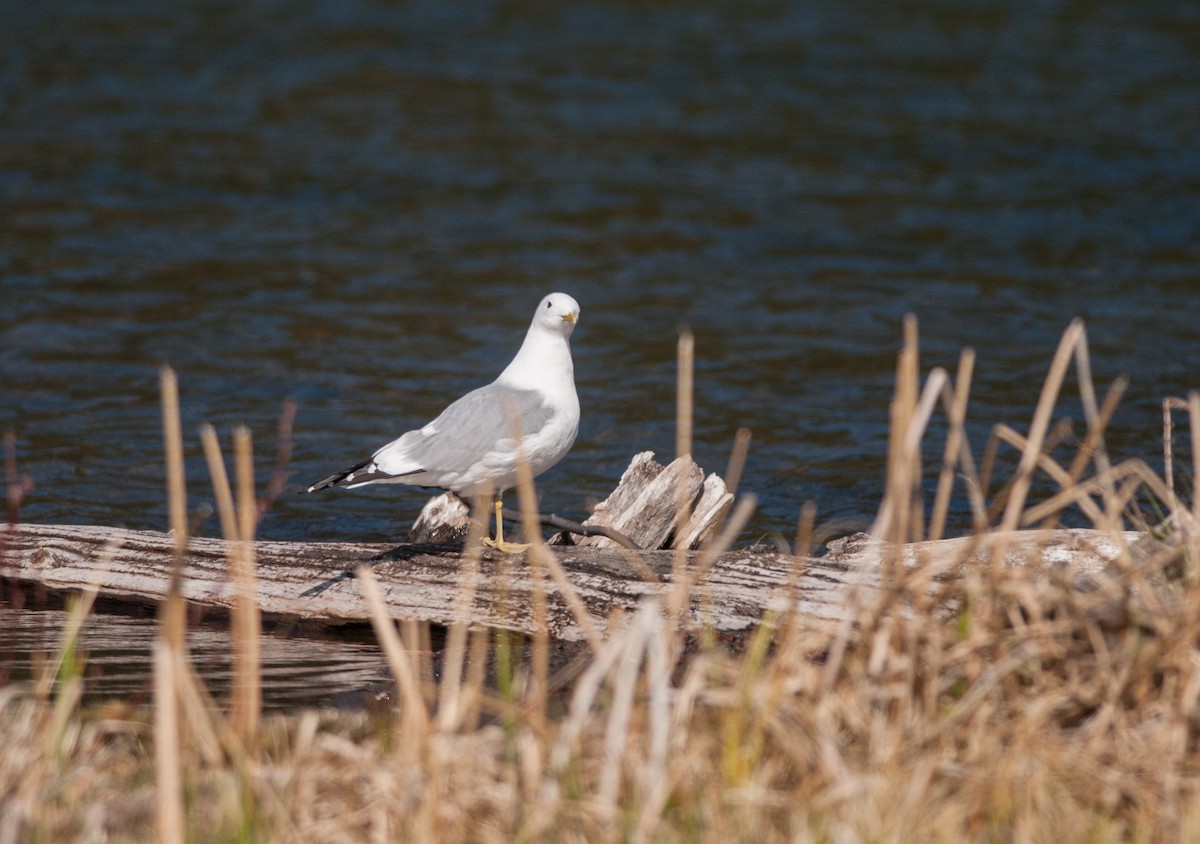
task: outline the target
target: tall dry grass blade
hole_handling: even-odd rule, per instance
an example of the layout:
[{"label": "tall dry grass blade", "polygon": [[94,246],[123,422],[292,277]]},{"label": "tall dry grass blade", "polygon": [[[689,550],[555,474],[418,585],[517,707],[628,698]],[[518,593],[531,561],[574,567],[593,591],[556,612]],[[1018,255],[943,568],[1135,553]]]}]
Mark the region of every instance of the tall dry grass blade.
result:
[{"label": "tall dry grass blade", "polygon": [[232,611],[234,633],[233,648],[234,666],[232,724],[234,731],[247,747],[253,747],[261,717],[262,705],[261,682],[261,623],[257,595],[256,558],[254,543],[259,512],[254,480],[252,435],[248,427],[239,425],[234,429],[233,438],[236,462],[238,519],[238,541],[236,545],[235,599]]},{"label": "tall dry grass blade", "polygon": [[751,430],[746,427],[741,427],[736,430],[727,466],[725,477],[726,491],[735,498],[744,469],[752,436]]},{"label": "tall dry grass blade", "polygon": [[1179,517],[1180,509],[1177,493],[1175,486],[1173,465],[1174,461],[1173,450],[1173,424],[1172,410],[1183,410],[1187,408],[1187,403],[1182,399],[1173,396],[1164,398],[1162,404],[1163,421],[1162,425],[1163,431],[1164,480],[1169,493],[1168,497],[1165,502],[1177,529],[1183,529],[1182,521]]},{"label": "tall dry grass blade", "polygon": [[800,592],[799,587],[810,555],[816,516],[816,504],[810,501],[801,506],[797,524],[797,529],[793,547],[792,561],[789,567],[787,580],[783,587],[784,610],[781,652],[791,658],[799,631],[801,616],[799,609]]},{"label": "tall dry grass blade", "polygon": [[[677,432],[676,459],[691,454],[694,399],[694,335],[686,325],[681,331],[677,345],[677,385],[676,428]],[[668,604],[672,627],[679,621],[678,613],[689,597],[684,591],[690,589],[691,579],[686,576],[688,565],[688,550],[683,541],[693,502],[688,497],[687,472],[680,472],[678,478],[676,492],[676,511],[672,543],[673,550],[671,580],[672,584]]]},{"label": "tall dry grass blade", "polygon": [[549,572],[559,593],[571,612],[573,619],[579,627],[593,652],[597,652],[604,642],[595,621],[588,612],[585,604],[555,554],[543,545],[541,560]]},{"label": "tall dry grass blade", "polygon": [[695,585],[700,582],[722,554],[728,550],[753,513],[756,506],[756,497],[747,493],[737,504],[723,526],[721,531],[704,549],[693,567],[681,569],[674,576],[666,600],[666,610],[669,628],[674,636],[682,636],[686,626],[682,622],[683,613],[690,602]]},{"label": "tall dry grass blade", "polygon": [[1015,476],[1011,492],[999,527],[999,531],[1011,531],[1017,528],[1040,456],[1055,404],[1060,393],[1070,359],[1084,333],[1083,321],[1077,318],[1073,320],[1063,334],[1047,375],[1031,424],[1026,448],[1023,452]]},{"label": "tall dry grass blade", "polygon": [[449,628],[446,641],[442,683],[439,691],[436,724],[440,733],[452,732],[462,725],[463,670],[467,651],[468,637],[468,623],[479,585],[479,569],[483,546],[482,541],[487,529],[486,524],[489,512],[488,496],[476,496],[473,503],[460,574],[459,586],[455,599],[454,621]]},{"label": "tall dry grass blade", "polygon": [[[177,664],[177,675],[181,681],[181,701],[197,743],[209,756],[210,764],[214,764],[223,746],[239,770],[246,771],[257,751],[256,738],[261,717],[261,687],[260,624],[256,593],[253,539],[259,511],[254,494],[250,432],[242,426],[234,431],[234,457],[239,491],[235,502],[217,435],[212,425],[204,424],[199,431],[210,475],[226,549],[228,576],[235,592],[230,615],[232,672],[230,717],[227,723],[216,718],[216,707],[188,662]],[[242,788],[237,810],[244,825],[248,813],[253,814],[255,797],[277,804],[279,797],[261,784]]]},{"label": "tall dry grass blade", "polygon": [[183,798],[182,764],[179,736],[179,709],[176,694],[175,658],[170,645],[165,637],[158,637],[153,646],[154,673],[155,784],[156,792],[156,825],[158,840],[167,844],[183,844],[186,840]]},{"label": "tall dry grass blade", "polygon": [[238,520],[228,474],[215,428],[209,422],[200,426],[200,437],[210,475],[218,517],[224,539],[229,543],[230,555],[229,564],[231,581],[234,574],[234,565],[232,557],[233,544],[239,540]]},{"label": "tall dry grass blade", "polygon": [[[1061,490],[1067,490],[1074,486],[1077,480],[1071,477],[1070,472],[1057,463],[1049,454],[1044,451],[1038,457],[1037,467],[1057,483]],[[998,424],[994,429],[997,437],[1020,451],[1024,451],[1028,446],[1028,440],[1006,425]],[[1073,499],[1097,527],[1102,527],[1105,519],[1101,508],[1087,497]],[[1027,511],[1022,520],[1022,524],[1031,524]],[[1058,514],[1052,514],[1052,518]]]},{"label": "tall dry grass blade", "polygon": [[399,625],[400,639],[404,653],[407,654],[416,681],[417,687],[421,692],[422,699],[428,712],[428,702],[425,691],[422,661],[420,624],[416,618],[409,617],[401,620]]},{"label": "tall dry grass blade", "polygon": [[160,383],[168,508],[169,530],[173,538],[174,557],[166,596],[159,609],[159,634],[165,638],[172,652],[178,655],[185,654],[186,608],[181,594],[184,560],[188,538],[186,488],[177,378],[171,367],[163,366],[160,371]]},{"label": "tall dry grass blade", "polygon": [[[956,450],[953,454],[948,447],[945,453],[942,474],[939,480],[938,494],[943,490],[942,482],[948,467],[952,479],[955,461],[961,470],[966,494],[971,513],[973,530],[977,535],[986,532],[989,521],[984,491],[985,482],[977,471],[965,428],[965,411],[974,357],[971,349],[965,349],[960,360],[959,377],[964,392],[952,391],[948,387],[942,390],[942,403],[950,423],[947,446],[951,438],[955,441]],[[990,454],[986,459],[990,463],[995,459],[995,450],[999,444],[994,436],[989,440]],[[935,505],[935,519],[945,509]],[[952,483],[948,483],[946,495],[947,504]],[[963,405],[956,411],[956,404],[960,400]],[[966,363],[969,355],[971,366]]]},{"label": "tall dry grass blade", "polygon": [[102,584],[126,538],[124,531],[118,530],[105,544],[88,581],[69,611],[59,638],[59,643],[50,661],[44,665],[34,685],[34,696],[43,699],[48,698],[54,682],[60,671],[67,656],[76,652],[80,634],[90,615]]},{"label": "tall dry grass blade", "polygon": [[[11,526],[18,523],[20,510],[25,494],[32,488],[33,484],[31,477],[20,473],[18,469],[16,444],[17,440],[15,432],[10,429],[5,431],[4,442],[5,493],[7,508],[6,520]],[[0,564],[3,564],[3,544],[0,540]]]},{"label": "tall dry grass blade", "polygon": [[663,628],[662,610],[654,601],[653,612],[646,610],[648,629],[646,645],[646,673],[647,715],[646,722],[649,733],[650,756],[642,774],[641,792],[645,795],[638,822],[631,839],[634,843],[652,841],[656,827],[669,798],[672,779],[669,775],[668,757],[671,738],[671,669],[669,657],[670,637]]},{"label": "tall dry grass blade", "polygon": [[20,489],[19,491],[16,449],[16,434],[12,429],[6,429],[3,440],[4,452],[5,481],[6,503],[10,513],[19,506]]},{"label": "tall dry grass blade", "polygon": [[692,450],[694,379],[694,333],[685,325],[680,331],[677,347],[677,393],[676,416],[676,458],[691,454]]},{"label": "tall dry grass blade", "polygon": [[1098,471],[1102,472],[1111,468],[1103,443],[1103,436],[1114,413],[1129,384],[1128,378],[1119,375],[1112,383],[1094,418],[1089,423],[1089,428],[1069,470],[1073,478],[1079,478],[1089,461],[1096,461]]},{"label": "tall dry grass blade", "polygon": [[294,424],[297,408],[296,401],[288,399],[283,404],[277,426],[277,439],[276,458],[266,490],[262,498],[258,503],[258,516],[260,520],[282,492],[286,484],[291,456]]},{"label": "tall dry grass blade", "polygon": [[435,681],[433,631],[429,621],[421,621],[417,626],[419,675],[428,710],[432,708],[437,704],[437,688]]},{"label": "tall dry grass blade", "polygon": [[[1068,437],[1073,435],[1074,425],[1070,418],[1062,418],[1057,421],[1044,437],[1040,451],[1043,456],[1051,455]],[[999,519],[1007,505],[1017,479],[1014,473],[996,492],[988,510],[989,518]],[[997,446],[1008,442],[1014,430],[1001,422],[993,427],[991,443]],[[1018,451],[1022,451],[1028,446],[1028,438],[1018,435],[1025,444],[1019,447]]]},{"label": "tall dry grass blade", "polygon": [[815,527],[816,507],[814,502],[809,501],[802,504],[797,521],[797,527],[792,550],[793,556],[798,558],[802,562],[806,560],[811,551],[811,545]]},{"label": "tall dry grass blade", "polygon": [[[676,459],[692,454],[692,444],[694,401],[694,334],[685,326],[680,333],[677,349]],[[680,571],[686,564],[688,549],[682,546],[686,532],[686,527],[691,514],[692,501],[687,492],[687,473],[681,472],[678,477],[676,496],[676,513],[673,544],[675,550],[673,570]]]},{"label": "tall dry grass blade", "polygon": [[896,541],[901,543],[910,540],[919,540],[923,535],[923,526],[913,529],[923,521],[923,515],[920,511],[919,491],[920,464],[914,465],[909,444],[913,437],[913,422],[920,399],[920,370],[918,321],[915,314],[905,314],[903,326],[904,330],[904,352],[901,357],[903,389],[900,394],[902,411],[898,434],[900,442],[899,470],[894,477],[896,497],[895,501],[900,505],[896,522]]},{"label": "tall dry grass blade", "polygon": [[919,541],[923,538],[924,522],[921,494],[921,443],[933,411],[947,384],[948,376],[944,369],[937,367],[931,371],[924,387],[919,394],[909,395],[910,390],[916,390],[915,385],[907,378],[897,385],[897,400],[893,403],[897,413],[906,408],[911,408],[908,417],[898,417],[894,422],[905,425],[903,435],[895,438],[895,444],[900,453],[894,458],[889,458],[887,490],[877,518],[870,531],[873,537],[887,539],[898,545],[910,541]]},{"label": "tall dry grass blade", "polygon": [[914,542],[924,540],[924,515],[921,488],[922,463],[921,444],[934,409],[948,381],[948,375],[944,369],[937,367],[931,371],[917,403],[904,443],[905,451],[905,464],[908,468],[911,488],[911,509],[909,535]]},{"label": "tall dry grass blade", "polygon": [[70,604],[58,645],[50,661],[35,673],[34,697],[44,703],[50,696],[57,681],[59,688],[53,703],[52,727],[47,734],[46,748],[49,755],[56,759],[63,759],[66,754],[71,727],[76,724],[84,689],[84,672],[86,659],[80,653],[79,647],[82,630],[91,613],[102,582],[124,540],[124,534],[118,534],[107,542],[86,586]]},{"label": "tall dry grass blade", "polygon": [[[907,490],[907,518],[900,521],[909,537],[915,541],[925,538],[925,516],[920,489],[920,438],[924,437],[925,425],[920,425],[920,433],[916,433],[917,423],[909,423],[901,431],[905,447],[901,454],[904,461],[904,474],[906,479],[901,484],[902,489]],[[920,401],[920,353],[919,332],[917,328],[917,315],[906,313],[904,324],[904,346],[912,352],[907,359],[908,368],[907,379],[912,389],[907,390],[905,419],[915,419]]]},{"label": "tall dry grass blade", "polygon": [[176,694],[182,730],[182,746],[196,749],[208,764],[216,764],[221,761],[221,748],[223,744],[227,747],[236,746],[237,752],[230,755],[238,759],[244,756],[244,745],[231,734],[224,743],[221,736],[230,730],[216,717],[217,707],[197,674],[188,654],[175,654],[173,673],[176,683]]},{"label": "tall dry grass blade", "polygon": [[461,725],[467,730],[476,728],[480,717],[484,700],[491,632],[487,627],[480,627],[470,631],[467,671],[463,694]]},{"label": "tall dry grass blade", "polygon": [[[625,630],[619,635],[614,635],[604,643],[575,684],[568,716],[562,724],[550,755],[550,773],[555,779],[548,781],[543,797],[550,796],[555,800],[559,792],[557,777],[561,777],[575,752],[590,715],[592,706],[601,688],[605,678],[630,646],[632,638]],[[657,602],[647,599],[642,606],[647,607]]]},{"label": "tall dry grass blade", "polygon": [[[549,572],[562,597],[593,650],[598,650],[602,641],[599,631],[573,584],[569,580],[558,559],[542,542],[537,514],[537,504],[527,460],[522,452],[518,455],[518,492],[521,497],[521,514],[526,537],[531,544],[531,556],[536,555],[538,565]],[[519,443],[519,425],[514,407],[509,407],[510,425],[518,435],[517,439]],[[528,484],[523,483],[524,475],[528,475]]]},{"label": "tall dry grass blade", "polygon": [[170,367],[165,366],[160,369],[160,385],[165,455],[165,472],[168,502],[169,529],[173,535],[176,556],[181,560],[187,546],[187,520],[184,464],[177,378]]},{"label": "tall dry grass blade", "polygon": [[160,368],[160,382],[169,524],[174,540],[175,555],[166,597],[160,606],[158,632],[154,647],[156,812],[159,841],[180,844],[185,840],[181,740],[179,726],[179,681],[176,664],[185,658],[185,608],[181,593],[184,554],[187,543],[186,497],[178,389],[175,373],[167,365]]},{"label": "tall dry grass blade", "polygon": [[943,537],[955,473],[955,466],[960,460],[960,452],[965,436],[965,419],[975,358],[974,350],[966,347],[961,354],[954,385],[953,395],[948,415],[948,427],[942,466],[935,496],[929,531],[929,540],[937,540]]},{"label": "tall dry grass blade", "polygon": [[[1079,481],[1087,464],[1098,455],[1104,433],[1128,384],[1127,378],[1119,377],[1113,383],[1106,394],[1105,398],[1077,451],[1067,472],[1067,482],[1063,485],[1063,489],[1073,485]],[[1106,455],[1102,462],[1097,462],[1098,473],[1105,476],[1112,469]],[[1057,516],[1052,516],[1044,521],[1042,527],[1048,529],[1057,525]],[[1111,496],[1114,491],[1111,486],[1104,489],[1105,495]]]},{"label": "tall dry grass blade", "polygon": [[757,500],[753,494],[747,493],[737,503],[718,535],[702,552],[693,570],[697,583],[725,552],[730,548],[756,508]]},{"label": "tall dry grass blade", "polygon": [[[547,728],[546,713],[548,701],[549,652],[549,626],[546,575],[549,564],[545,559],[551,554],[542,540],[538,516],[537,500],[531,470],[523,450],[519,448],[517,456],[517,487],[525,540],[530,544],[528,559],[531,584],[531,601],[534,627],[532,657],[532,683],[526,713],[537,735],[544,735]],[[509,421],[517,442],[521,442],[519,420],[513,412]]]},{"label": "tall dry grass blade", "polygon": [[[261,674],[259,648],[260,624],[255,594],[253,537],[254,507],[252,477],[247,490],[247,458],[242,454],[250,447],[245,434],[235,434],[235,457],[239,488],[237,505],[234,499],[217,435],[212,425],[204,423],[199,432],[211,478],[219,519],[226,542],[228,575],[234,589],[234,599],[231,613],[232,677],[230,727],[243,747],[252,747],[261,713]],[[250,537],[242,540],[242,523],[250,525]]]},{"label": "tall dry grass blade", "polygon": [[409,741],[406,750],[415,751],[412,741],[427,734],[429,718],[416,670],[390,617],[380,592],[377,580],[371,569],[361,565],[354,572],[370,612],[372,626],[397,685],[398,695],[401,706],[403,734]]},{"label": "tall dry grass blade", "polygon": [[906,542],[912,522],[913,512],[913,475],[919,475],[908,462],[907,440],[910,427],[917,404],[919,389],[918,375],[919,371],[916,318],[908,313],[904,320],[904,342],[896,363],[896,384],[889,412],[890,426],[884,497],[875,521],[870,531],[873,536],[899,544]]},{"label": "tall dry grass blade", "polygon": [[[979,491],[984,500],[988,500],[992,477],[998,456],[1000,444],[994,428],[985,445],[979,469]],[[991,525],[989,508],[986,523]]]},{"label": "tall dry grass blade", "polygon": [[629,734],[642,657],[655,630],[660,616],[654,603],[647,601],[635,616],[632,625],[620,634],[629,639],[613,673],[611,683],[612,690],[611,707],[605,733],[603,760],[597,792],[597,803],[601,817],[610,820],[616,815],[618,793]]},{"label": "tall dry grass blade", "polygon": [[1193,463],[1192,524],[1200,524],[1200,393],[1193,391],[1188,394],[1188,408],[1189,412],[1192,456]]},{"label": "tall dry grass blade", "polygon": [[1075,350],[1075,363],[1082,408],[1090,430],[1099,431],[1099,437],[1095,443],[1092,458],[1096,464],[1098,473],[1103,474],[1110,466],[1102,436],[1105,426],[1100,422],[1101,411],[1097,403],[1096,394],[1090,361],[1086,331],[1081,331]]},{"label": "tall dry grass blade", "polygon": [[253,461],[253,449],[252,434],[248,427],[239,424],[233,430],[233,442],[235,457],[235,469],[237,488],[237,509],[239,538],[246,542],[254,542],[259,517],[255,492]]},{"label": "tall dry grass blade", "polygon": [[1140,459],[1132,458],[1116,465],[1107,473],[1109,477],[1103,479],[1093,478],[1081,481],[1041,503],[1028,509],[1023,516],[1023,524],[1031,524],[1046,518],[1090,495],[1103,494],[1110,484],[1116,485],[1129,477],[1135,477],[1155,495],[1166,501],[1167,489],[1163,481]]},{"label": "tall dry grass blade", "polygon": [[564,781],[568,780],[567,769],[575,756],[586,752],[582,735],[593,717],[592,707],[609,673],[629,647],[630,637],[624,629],[621,634],[610,637],[593,657],[574,685],[569,712],[560,725],[547,758],[548,765],[543,766],[543,780],[538,790],[537,811],[532,814],[527,828],[519,840],[537,841],[542,839],[549,821],[556,816],[562,799]]}]

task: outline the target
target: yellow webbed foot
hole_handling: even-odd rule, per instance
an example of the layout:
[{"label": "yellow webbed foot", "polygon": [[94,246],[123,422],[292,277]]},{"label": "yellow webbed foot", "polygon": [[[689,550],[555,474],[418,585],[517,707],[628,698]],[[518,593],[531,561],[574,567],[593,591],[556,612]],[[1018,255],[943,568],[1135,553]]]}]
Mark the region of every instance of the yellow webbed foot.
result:
[{"label": "yellow webbed foot", "polygon": [[514,554],[523,552],[530,547],[530,543],[516,543],[504,541],[503,532],[503,516],[501,495],[497,495],[494,500],[496,534],[495,538],[484,538],[483,543],[489,547],[497,549],[503,553]]},{"label": "yellow webbed foot", "polygon": [[486,538],[483,541],[487,546],[508,554],[514,554],[523,552],[530,547],[530,543],[518,543],[508,542],[500,538],[496,539]]}]

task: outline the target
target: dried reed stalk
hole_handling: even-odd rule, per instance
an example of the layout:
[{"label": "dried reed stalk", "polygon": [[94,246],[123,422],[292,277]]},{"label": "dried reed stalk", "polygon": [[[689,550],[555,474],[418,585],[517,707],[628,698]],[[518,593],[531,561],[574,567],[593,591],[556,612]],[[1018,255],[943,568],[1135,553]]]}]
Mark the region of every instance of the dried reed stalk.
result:
[{"label": "dried reed stalk", "polygon": [[1192,505],[1192,525],[1200,524],[1200,393],[1192,391],[1188,396],[1188,408],[1190,420],[1190,428],[1193,464],[1192,468],[1193,478]]},{"label": "dried reed stalk", "polygon": [[[138,765],[138,726],[81,715],[77,684],[61,693],[50,716],[37,698],[0,756],[0,829],[39,839],[130,837],[182,841],[185,835],[235,840],[653,841],[755,839],[763,844],[808,839],[923,841],[1074,839],[1082,828],[1096,840],[1190,840],[1200,834],[1195,713],[1200,701],[1200,579],[1171,573],[1193,548],[1176,545],[1106,576],[1085,592],[1047,566],[993,566],[986,577],[964,559],[965,577],[928,566],[902,568],[878,602],[852,602],[853,616],[836,626],[799,615],[791,592],[801,575],[816,515],[806,506],[798,522],[794,565],[760,626],[737,651],[715,644],[681,660],[672,613],[653,598],[611,625],[572,687],[561,719],[542,702],[542,683],[514,684],[513,705],[492,705],[510,729],[477,722],[486,696],[488,631],[452,627],[435,722],[421,691],[430,671],[426,628],[408,621],[403,642],[385,612],[369,569],[357,572],[402,699],[400,753],[384,752],[391,734],[370,730],[370,716],[314,714],[264,724],[255,738],[256,762],[224,723],[206,724],[213,708],[182,650],[173,650],[164,627],[156,643],[155,784]],[[1118,525],[1129,497],[1145,487],[1166,502],[1170,488],[1140,460],[1109,465],[1096,457],[1121,384],[1089,413],[1088,433],[1066,469],[1049,454],[1055,431],[1047,422],[1041,444],[1002,428],[1003,438],[1063,488],[1048,500],[1019,510],[1023,523],[1053,518],[1072,503],[1088,498],[1101,519]],[[953,427],[969,378],[920,389],[904,364],[889,479],[895,510],[885,533],[920,533],[913,454],[939,397]],[[698,580],[750,507],[743,498],[718,540],[684,574]],[[469,544],[458,601],[462,619],[476,596]],[[1194,466],[1200,454],[1200,396],[1187,399]],[[18,719],[9,688],[0,690],[0,728]],[[971,475],[966,439],[942,457]],[[216,492],[223,523],[235,521],[233,495]],[[183,760],[199,758],[187,771],[189,817],[182,814]],[[534,495],[531,481],[523,490],[522,523]],[[43,755],[25,763],[29,735]],[[690,584],[667,594],[692,599]],[[104,817],[122,818],[119,828],[105,828]],[[471,532],[482,533],[477,505]],[[252,500],[239,483],[238,504]],[[246,793],[259,804],[247,815]],[[152,787],[158,803],[142,800]]]},{"label": "dried reed stalk", "polygon": [[428,733],[429,716],[420,686],[418,672],[388,613],[373,572],[366,566],[359,566],[354,572],[371,614],[371,622],[377,639],[384,652],[389,668],[397,684],[398,700],[400,704],[402,745],[407,755],[418,751],[418,740]]},{"label": "dried reed stalk", "polygon": [[[543,573],[548,571],[577,624],[594,651],[599,649],[602,639],[595,622],[591,617],[577,591],[570,581],[557,558],[542,542],[537,514],[537,504],[528,463],[523,453],[518,450],[517,463],[521,515],[526,539],[530,544],[530,556],[537,556],[536,564]],[[510,405],[507,410],[510,424],[516,443],[521,441],[520,423],[515,407]],[[546,620],[545,590],[542,586],[542,596],[539,600],[535,595],[535,603],[540,600],[543,624]],[[544,584],[544,577],[538,584]]]},{"label": "dried reed stalk", "polygon": [[174,538],[175,558],[167,594],[160,606],[158,636],[154,645],[155,733],[157,830],[159,840],[168,844],[182,844],[186,839],[183,799],[182,758],[179,724],[179,683],[176,666],[186,658],[184,642],[185,634],[184,602],[180,593],[187,536],[185,479],[177,381],[173,370],[165,366],[160,371],[160,383],[165,453],[169,523]]},{"label": "dried reed stalk", "polygon": [[1187,402],[1177,397],[1172,396],[1162,399],[1162,442],[1164,462],[1164,481],[1168,491],[1168,496],[1165,502],[1169,511],[1173,513],[1179,513],[1179,506],[1174,478],[1173,429],[1173,423],[1172,410],[1185,410],[1188,406]]},{"label": "dried reed stalk", "polygon": [[490,511],[488,503],[489,495],[477,495],[474,499],[465,547],[458,591],[455,601],[455,621],[449,628],[446,641],[442,683],[438,697],[436,724],[439,731],[445,733],[454,731],[463,727],[463,670],[467,652],[469,618],[478,588],[479,569],[483,546],[482,539],[486,531],[486,521]]},{"label": "dried reed stalk", "polygon": [[1064,332],[1049,369],[1031,424],[1026,447],[1023,452],[1014,477],[1012,490],[998,529],[1003,532],[1017,529],[1032,480],[1033,471],[1037,466],[1056,400],[1059,396],[1068,365],[1084,335],[1083,322],[1075,318]]},{"label": "dried reed stalk", "polygon": [[745,465],[752,436],[751,430],[746,427],[739,427],[735,433],[734,439],[731,449],[724,478],[727,492],[736,498],[737,491]]},{"label": "dried reed stalk", "polygon": [[[1110,386],[1103,403],[1089,424],[1088,430],[1073,459],[1067,473],[1068,486],[1077,484],[1089,462],[1096,460],[1097,474],[1106,475],[1112,468],[1102,448],[1103,435],[1128,385],[1128,380],[1119,376]],[[1054,526],[1057,520],[1047,519],[1042,527],[1047,528]],[[1106,491],[1112,493],[1112,487],[1106,487]]]},{"label": "dried reed stalk", "polygon": [[[686,326],[681,330],[677,345],[676,455],[676,459],[691,454],[692,442],[694,395],[694,335]],[[676,492],[676,514],[673,540],[672,579],[672,596],[667,602],[672,612],[670,622],[672,629],[678,625],[677,613],[685,603],[690,585],[684,576],[688,562],[688,551],[683,542],[692,504],[689,498],[686,473],[681,472],[678,477]]]},{"label": "dried reed stalk", "polygon": [[935,496],[928,538],[935,541],[943,537],[954,477],[954,467],[957,462],[965,439],[965,420],[975,357],[974,351],[967,347],[961,354],[948,415],[948,428],[941,471]]},{"label": "dried reed stalk", "polygon": [[243,425],[234,430],[234,445],[238,486],[238,499],[235,505],[217,435],[213,426],[201,425],[200,436],[209,470],[220,524],[227,543],[229,576],[236,592],[231,613],[231,631],[233,668],[231,722],[232,729],[244,746],[251,747],[261,717],[261,696],[260,615],[257,600],[254,541],[258,511],[254,493],[251,434]]},{"label": "dried reed stalk", "polygon": [[82,630],[89,617],[105,577],[124,542],[125,534],[117,530],[101,551],[89,581],[72,604],[59,638],[59,643],[50,661],[44,665],[34,686],[34,695],[45,700],[49,697],[55,678],[59,675],[65,656],[76,651]]},{"label": "dried reed stalk", "polygon": [[[523,451],[518,448],[517,463],[517,486],[525,540],[530,545],[527,556],[531,583],[531,601],[534,628],[532,658],[532,690],[526,697],[531,701],[525,712],[536,732],[542,734],[547,730],[546,709],[548,700],[549,638],[548,603],[546,589],[546,575],[550,565],[546,558],[553,556],[542,541],[536,496],[531,470]],[[514,417],[513,422],[517,443],[522,442],[518,422]]]},{"label": "dried reed stalk", "polygon": [[254,541],[259,514],[254,481],[252,435],[247,427],[238,425],[234,430],[233,435],[238,493],[238,540],[236,544],[234,573],[235,599],[232,609],[234,676],[232,717],[232,729],[248,747],[252,745],[260,723],[262,706],[260,637],[261,623],[257,597],[256,560]]},{"label": "dried reed stalk", "polygon": [[[681,330],[677,345],[676,455],[676,459],[692,455],[692,446],[694,395],[694,336],[689,328],[685,327]],[[678,478],[676,496],[676,514],[673,544],[675,550],[673,572],[677,575],[686,564],[688,550],[684,545],[686,527],[691,515],[692,502],[688,496],[687,473],[680,472]]]}]

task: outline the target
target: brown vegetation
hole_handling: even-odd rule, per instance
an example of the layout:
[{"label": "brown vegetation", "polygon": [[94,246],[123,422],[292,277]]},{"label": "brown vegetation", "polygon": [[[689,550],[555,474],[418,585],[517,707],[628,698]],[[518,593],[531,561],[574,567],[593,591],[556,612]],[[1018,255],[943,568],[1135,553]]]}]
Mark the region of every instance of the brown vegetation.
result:
[{"label": "brown vegetation", "polygon": [[[1200,585],[1194,551],[1199,515],[1139,461],[1110,465],[1102,434],[1122,385],[1099,403],[1092,389],[1082,324],[1066,330],[1027,434],[1000,427],[994,442],[1016,444],[1022,452],[1014,477],[989,496],[997,445],[987,447],[978,470],[962,429],[972,362],[968,352],[954,381],[937,369],[919,386],[915,323],[909,322],[898,368],[887,484],[874,532],[898,551],[882,557],[885,589],[852,594],[846,619],[826,622],[793,611],[786,585],[755,631],[732,648],[703,627],[685,629],[682,612],[696,580],[681,552],[668,592],[587,637],[589,656],[565,690],[554,695],[546,627],[522,643],[509,634],[452,625],[436,679],[417,624],[396,626],[383,614],[370,570],[357,575],[397,685],[394,708],[352,714],[311,711],[259,721],[253,588],[253,493],[242,474],[237,503],[221,491],[220,454],[209,452],[227,537],[245,545],[230,561],[231,578],[244,598],[232,613],[239,644],[235,686],[228,712],[211,701],[189,665],[177,589],[162,607],[154,711],[80,708],[80,662],[71,638],[86,618],[94,589],[81,594],[54,664],[33,689],[0,689],[0,840],[101,840],[386,841],[925,841],[1180,840],[1199,836],[1197,735],[1200,691]],[[905,561],[900,545],[943,535],[951,485],[962,475],[978,533],[1052,524],[1071,506],[1116,538],[1127,528],[1147,529],[1128,505],[1148,489],[1164,511],[1157,545],[1124,553],[1102,574],[1080,581],[1070,569],[1034,560],[1006,567],[1000,541],[989,563]],[[1073,358],[1088,427],[1076,455],[1066,467],[1050,459],[1053,411]],[[922,436],[939,401],[947,408],[949,437],[931,514],[920,495]],[[519,565],[570,594],[552,554],[537,543]],[[163,374],[168,459],[179,465],[172,376]],[[462,601],[469,606],[481,530],[478,518],[465,555]],[[172,525],[180,542],[187,529],[179,473],[171,485]],[[814,515],[806,510],[800,521],[794,579],[800,576]],[[1200,394],[1188,398],[1192,455],[1200,455]],[[1062,491],[1031,503],[1030,484],[1039,472]],[[690,436],[690,400],[681,400],[680,448]],[[545,600],[533,589],[531,614],[545,620]],[[532,521],[532,486],[526,482],[521,501]]]}]

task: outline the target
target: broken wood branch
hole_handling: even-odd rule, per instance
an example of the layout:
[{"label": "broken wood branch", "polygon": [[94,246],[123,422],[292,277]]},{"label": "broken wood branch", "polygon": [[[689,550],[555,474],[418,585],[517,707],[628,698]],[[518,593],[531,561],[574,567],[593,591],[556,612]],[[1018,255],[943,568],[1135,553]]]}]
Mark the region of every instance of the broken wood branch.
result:
[{"label": "broken wood branch", "polygon": [[[684,455],[665,467],[655,461],[653,452],[647,451],[635,455],[614,491],[581,523],[552,514],[538,516],[541,525],[581,537],[574,545],[613,549],[619,546],[636,550],[660,550],[672,547],[681,489],[690,515],[683,532],[683,548],[699,549],[719,528],[733,500],[723,480],[714,473],[707,476],[689,455]],[[429,499],[406,538],[411,543],[463,542],[471,519],[468,504],[451,492]],[[520,522],[519,511],[504,510],[504,518]],[[550,544],[568,544],[567,540],[555,536]]]}]

